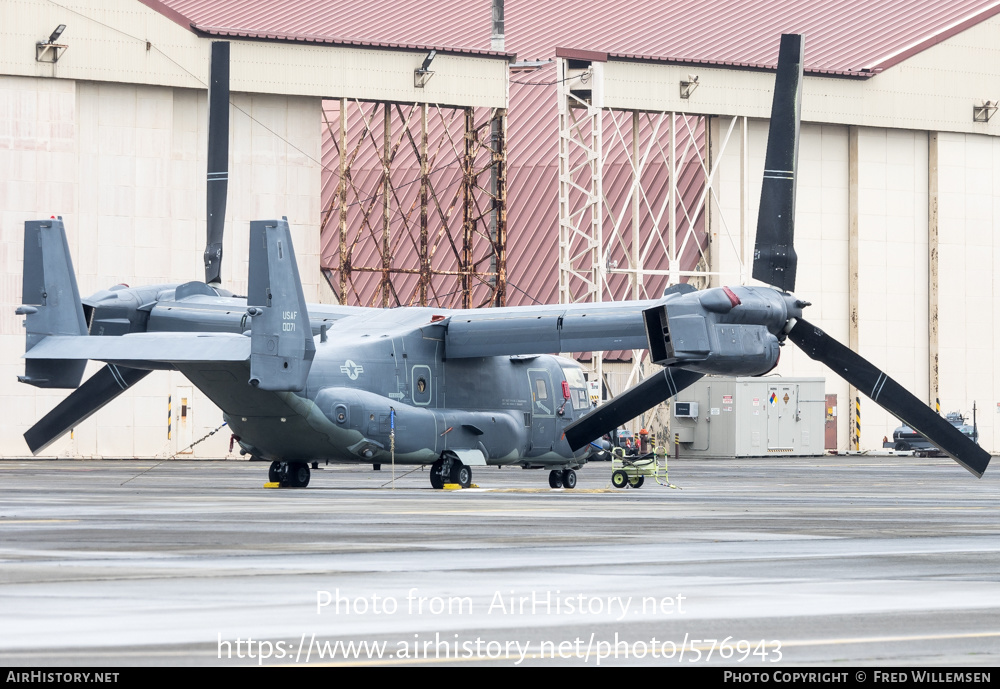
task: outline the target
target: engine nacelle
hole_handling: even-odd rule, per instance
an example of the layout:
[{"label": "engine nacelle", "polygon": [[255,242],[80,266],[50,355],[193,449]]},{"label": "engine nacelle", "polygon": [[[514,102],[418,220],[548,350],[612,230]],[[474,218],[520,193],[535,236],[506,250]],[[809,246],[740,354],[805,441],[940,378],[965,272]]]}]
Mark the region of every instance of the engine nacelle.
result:
[{"label": "engine nacelle", "polygon": [[672,365],[708,374],[733,375],[763,375],[776,366],[780,352],[779,348],[784,336],[783,330],[790,317],[801,315],[802,302],[789,295],[767,288],[741,287],[722,288],[672,295],[660,304],[643,312],[651,358],[653,362],[662,365]]}]

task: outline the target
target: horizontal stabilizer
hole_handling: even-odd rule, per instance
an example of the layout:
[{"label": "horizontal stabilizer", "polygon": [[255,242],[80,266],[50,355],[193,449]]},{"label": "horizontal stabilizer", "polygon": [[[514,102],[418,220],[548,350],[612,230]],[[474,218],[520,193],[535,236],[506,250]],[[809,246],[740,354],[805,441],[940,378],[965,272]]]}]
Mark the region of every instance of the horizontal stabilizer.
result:
[{"label": "horizontal stabilizer", "polygon": [[246,361],[250,356],[250,339],[245,336],[231,333],[136,333],[113,337],[76,337],[50,336],[23,356],[30,361],[38,361],[68,359],[81,361],[92,360],[111,362],[140,364],[144,362],[175,363],[229,361]]}]

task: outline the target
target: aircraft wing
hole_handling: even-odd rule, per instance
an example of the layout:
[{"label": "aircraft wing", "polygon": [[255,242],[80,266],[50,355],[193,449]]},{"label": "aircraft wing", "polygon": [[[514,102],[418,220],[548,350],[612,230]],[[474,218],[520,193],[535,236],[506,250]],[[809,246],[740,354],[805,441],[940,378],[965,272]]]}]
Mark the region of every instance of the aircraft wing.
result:
[{"label": "aircraft wing", "polygon": [[137,333],[113,337],[87,336],[49,336],[25,353],[24,358],[31,360],[93,360],[135,365],[140,368],[142,363],[219,362],[247,361],[250,357],[251,339],[243,335],[228,333]]},{"label": "aircraft wing", "polygon": [[513,307],[464,311],[452,314],[445,323],[445,353],[450,358],[463,358],[527,354],[644,349],[648,346],[642,311],[660,303],[655,301],[617,302]]}]

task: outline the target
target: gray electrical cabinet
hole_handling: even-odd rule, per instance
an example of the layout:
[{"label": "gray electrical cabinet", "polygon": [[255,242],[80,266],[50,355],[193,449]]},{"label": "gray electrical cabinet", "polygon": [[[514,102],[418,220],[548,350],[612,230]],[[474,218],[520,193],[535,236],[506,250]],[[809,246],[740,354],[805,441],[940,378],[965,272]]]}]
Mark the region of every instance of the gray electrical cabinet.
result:
[{"label": "gray electrical cabinet", "polygon": [[676,434],[679,441],[679,455],[689,457],[748,457],[781,454],[793,456],[824,455],[825,383],[824,378],[742,377],[733,378],[706,376],[680,393],[671,404],[668,443],[673,444]]}]

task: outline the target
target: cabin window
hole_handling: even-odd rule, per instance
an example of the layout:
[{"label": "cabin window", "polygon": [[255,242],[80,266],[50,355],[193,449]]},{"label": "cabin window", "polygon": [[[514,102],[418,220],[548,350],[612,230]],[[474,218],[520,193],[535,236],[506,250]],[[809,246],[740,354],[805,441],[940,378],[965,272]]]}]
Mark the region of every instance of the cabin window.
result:
[{"label": "cabin window", "polygon": [[431,403],[433,391],[433,380],[430,367],[425,365],[417,365],[412,367],[411,372],[411,395],[413,400],[413,404],[417,406],[425,406]]}]

